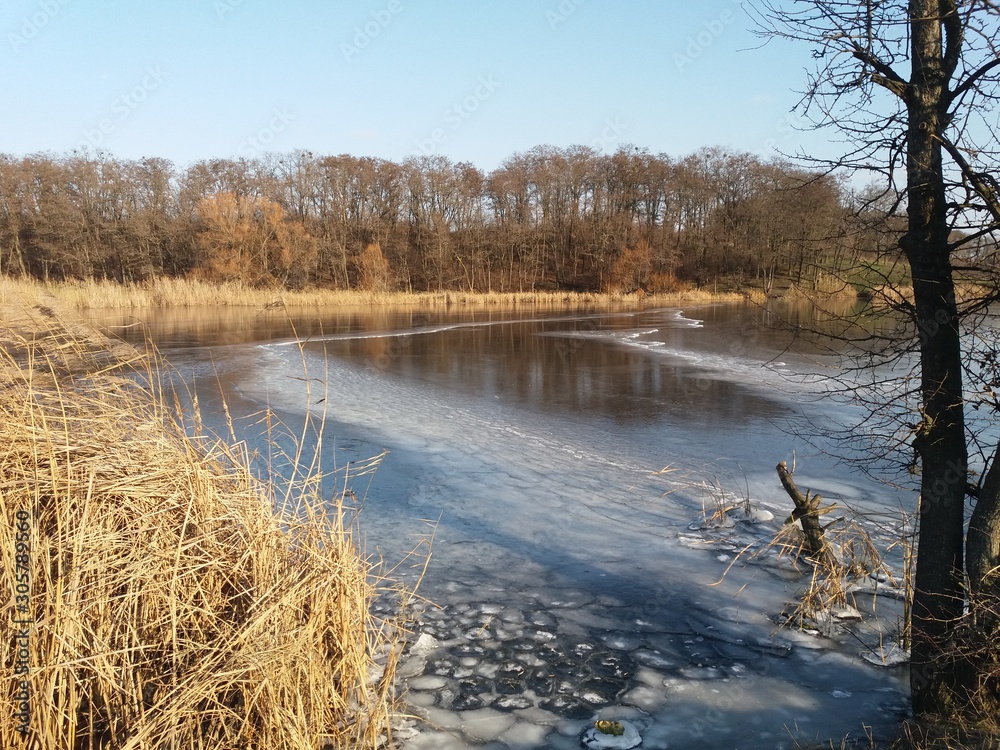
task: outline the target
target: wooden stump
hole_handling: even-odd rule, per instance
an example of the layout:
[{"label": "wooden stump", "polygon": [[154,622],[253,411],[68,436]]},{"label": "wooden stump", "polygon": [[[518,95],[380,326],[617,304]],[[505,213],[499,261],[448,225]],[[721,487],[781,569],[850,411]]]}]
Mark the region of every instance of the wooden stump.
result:
[{"label": "wooden stump", "polygon": [[825,540],[823,528],[820,524],[819,517],[833,509],[833,505],[821,510],[819,506],[822,499],[819,494],[810,495],[808,491],[804,495],[796,486],[786,463],[782,461],[776,467],[780,481],[795,505],[790,518],[800,521],[805,541],[805,546],[809,556],[821,564],[833,566],[839,564],[836,557]]}]

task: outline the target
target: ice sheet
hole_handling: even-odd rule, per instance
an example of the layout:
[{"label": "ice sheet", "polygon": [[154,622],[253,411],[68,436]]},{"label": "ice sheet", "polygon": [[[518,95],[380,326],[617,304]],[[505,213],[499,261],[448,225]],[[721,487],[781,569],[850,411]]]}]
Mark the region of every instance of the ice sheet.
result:
[{"label": "ice sheet", "polygon": [[[775,616],[800,584],[795,572],[776,561],[732,565],[741,548],[760,542],[789,511],[772,469],[779,460],[797,459],[800,485],[820,488],[828,497],[891,508],[899,498],[790,436],[781,425],[815,407],[784,389],[768,388],[767,352],[736,357],[669,336],[719,336],[710,323],[667,311],[643,316],[566,316],[562,333],[546,318],[535,333],[516,338],[500,324],[429,326],[419,332],[429,349],[389,348],[376,356],[336,347],[357,346],[358,334],[347,332],[296,349],[280,343],[231,347],[185,363],[208,392],[205,360],[213,358],[215,375],[246,412],[267,403],[295,430],[307,414],[327,413],[321,449],[339,467],[389,449],[376,476],[358,478],[367,546],[395,564],[421,537],[433,533],[433,556],[421,590],[435,604],[412,611],[415,646],[403,663],[415,712],[425,717],[407,747],[572,747],[597,716],[634,719],[647,747],[794,747],[796,741],[838,739],[866,724],[889,728],[905,702],[905,673],[868,664],[847,632],[833,628],[829,637],[773,635]],[[560,344],[569,338],[595,348],[567,384],[600,392],[620,387],[649,401],[627,413],[581,407],[580,392],[558,393],[551,385],[583,351]],[[510,371],[487,344],[506,335],[517,348],[542,341],[537,357]],[[756,510],[720,525],[704,523],[719,500],[748,499]],[[608,354],[608,372],[601,372],[603,351],[624,348],[642,361],[626,368]],[[463,336],[461,353],[433,347],[437,336]],[[667,380],[692,377],[711,381],[707,386],[674,390]],[[412,581],[423,567],[410,560],[395,572]],[[363,333],[363,338],[405,338],[410,332]],[[687,354],[663,365],[666,348]],[[837,418],[826,403],[816,417]],[[518,380],[517,392],[504,388],[507,378]]]}]

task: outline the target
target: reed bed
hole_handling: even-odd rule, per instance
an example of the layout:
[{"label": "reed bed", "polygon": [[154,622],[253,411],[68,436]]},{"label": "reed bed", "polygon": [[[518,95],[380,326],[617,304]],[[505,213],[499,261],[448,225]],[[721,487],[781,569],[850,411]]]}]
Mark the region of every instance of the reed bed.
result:
[{"label": "reed bed", "polygon": [[315,475],[296,488],[294,504],[279,508],[274,489],[256,480],[245,451],[216,439],[190,438],[157,384],[149,356],[130,349],[130,358],[92,332],[84,336],[52,309],[4,309],[0,329],[0,565],[10,590],[8,615],[0,619],[0,639],[7,645],[0,685],[0,748],[111,750],[248,748],[330,750],[392,747],[392,688],[399,632],[394,622],[375,618],[370,606],[384,584],[354,543],[340,499],[320,498]]},{"label": "reed bed", "polygon": [[[870,289],[869,296],[875,306],[897,308],[914,304],[914,291],[911,284],[883,284]],[[992,287],[985,284],[975,283],[964,281],[957,281],[955,285],[955,298],[959,305],[976,302],[989,297],[993,294]]]},{"label": "reed bed", "polygon": [[810,285],[801,285],[793,283],[784,291],[782,296],[791,299],[803,299],[811,301],[849,300],[854,302],[858,297],[858,289],[839,275],[820,272]]},{"label": "reed bed", "polygon": [[54,298],[77,310],[224,306],[261,308],[272,307],[394,306],[403,305],[426,308],[462,306],[509,308],[525,307],[630,308],[681,303],[743,300],[746,295],[739,293],[722,293],[693,289],[655,295],[635,294],[537,291],[515,292],[381,292],[335,289],[290,290],[259,288],[236,282],[211,283],[193,279],[159,278],[140,284],[123,284],[101,280],[50,283],[2,277],[0,281],[0,302],[24,299],[31,303],[44,304]]}]

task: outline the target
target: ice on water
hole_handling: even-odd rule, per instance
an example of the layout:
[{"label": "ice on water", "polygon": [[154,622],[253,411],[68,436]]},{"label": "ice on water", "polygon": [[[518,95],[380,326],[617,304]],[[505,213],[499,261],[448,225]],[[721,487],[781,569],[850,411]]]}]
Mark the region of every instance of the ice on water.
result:
[{"label": "ice on water", "polygon": [[[894,719],[906,689],[898,671],[868,664],[896,664],[899,649],[863,658],[847,638],[806,636],[812,644],[774,634],[774,617],[794,592],[795,573],[773,557],[751,566],[733,565],[734,558],[788,513],[772,470],[797,444],[768,418],[720,428],[721,420],[693,418],[677,430],[652,422],[617,425],[611,420],[535,409],[329,356],[321,344],[304,348],[307,373],[286,346],[270,344],[231,352],[240,396],[276,409],[293,420],[304,413],[302,383],[318,377],[329,421],[324,439],[340,465],[389,449],[377,475],[365,478],[363,519],[367,544],[394,564],[421,539],[433,535],[433,555],[419,593],[434,605],[409,610],[413,635],[397,670],[414,714],[424,721],[402,728],[407,750],[486,747],[505,748],[613,747],[588,743],[595,719],[627,720],[644,747],[786,747]],[[747,352],[734,356],[680,350],[671,344],[670,331],[711,333],[696,319],[666,310],[629,328],[565,333],[659,357],[690,358],[691,365],[720,377],[770,382],[763,365]],[[718,457],[739,457],[730,466],[746,497],[710,522],[711,509],[693,484],[655,472],[668,462],[705,477],[719,475]],[[856,500],[862,493],[858,479],[818,453],[799,455],[830,494]],[[383,334],[434,336],[448,326]],[[776,413],[803,407],[790,397],[774,407]],[[829,616],[838,622],[855,617],[845,609]],[[794,739],[783,728],[798,727]]]}]

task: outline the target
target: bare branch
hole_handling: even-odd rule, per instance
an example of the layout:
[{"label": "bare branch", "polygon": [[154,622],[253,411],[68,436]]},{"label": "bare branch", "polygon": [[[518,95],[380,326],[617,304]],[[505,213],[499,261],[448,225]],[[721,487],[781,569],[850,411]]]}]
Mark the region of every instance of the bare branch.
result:
[{"label": "bare branch", "polygon": [[945,149],[959,167],[964,178],[972,185],[976,192],[983,200],[986,208],[990,212],[995,223],[1000,223],[1000,188],[992,175],[985,172],[977,172],[972,168],[959,149],[946,137],[940,136],[940,141]]},{"label": "bare branch", "polygon": [[949,104],[971,89],[988,73],[1000,65],[1000,57],[983,65],[966,77],[962,83],[953,90],[949,98]]},{"label": "bare branch", "polygon": [[960,60],[964,37],[964,28],[955,0],[941,0],[941,10],[945,34],[945,49],[943,63],[945,78],[950,80],[956,70]]}]

